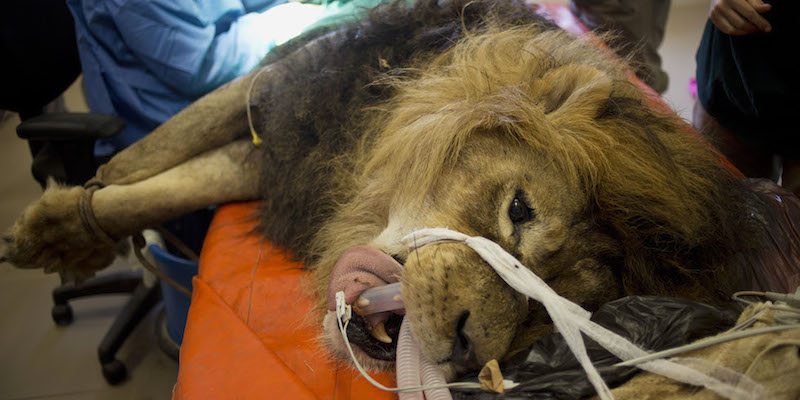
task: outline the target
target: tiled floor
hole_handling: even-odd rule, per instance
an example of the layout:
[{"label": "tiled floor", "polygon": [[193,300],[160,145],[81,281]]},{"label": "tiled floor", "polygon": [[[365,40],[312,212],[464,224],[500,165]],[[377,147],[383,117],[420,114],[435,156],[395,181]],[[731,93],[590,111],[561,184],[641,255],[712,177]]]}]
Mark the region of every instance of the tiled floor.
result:
[{"label": "tiled floor", "polygon": [[[123,348],[119,358],[128,365],[130,378],[120,386],[111,387],[103,380],[96,354],[96,347],[125,300],[124,296],[98,297],[74,302],[75,322],[68,327],[56,327],[50,319],[50,291],[59,283],[56,277],[43,275],[41,271],[16,270],[7,264],[0,264],[0,400],[43,399],[168,399],[176,377],[177,365],[159,350],[154,334],[154,314],[138,328],[133,337]],[[708,5],[707,0],[674,0],[661,53],[671,81],[664,98],[685,118],[690,118],[692,103],[686,87],[694,69],[694,52],[702,30]],[[9,227],[26,204],[39,196],[40,190],[29,175],[30,156],[26,144],[15,136],[14,129],[18,122],[15,115],[0,123],[0,230]],[[68,109],[75,111],[86,110],[78,82],[67,92],[66,99]],[[123,262],[114,268],[126,268]]]}]

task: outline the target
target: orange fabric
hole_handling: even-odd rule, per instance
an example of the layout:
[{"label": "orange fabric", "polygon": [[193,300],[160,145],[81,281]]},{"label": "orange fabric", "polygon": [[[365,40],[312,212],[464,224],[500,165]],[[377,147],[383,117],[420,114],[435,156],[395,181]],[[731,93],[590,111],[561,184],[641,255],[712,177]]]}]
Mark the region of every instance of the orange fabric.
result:
[{"label": "orange fabric", "polygon": [[[253,216],[257,202],[231,204],[220,207],[209,230],[200,259],[200,274],[194,279],[192,301],[180,357],[180,370],[172,399],[295,399],[392,399],[394,395],[375,388],[351,368],[335,364],[317,340],[318,328],[311,313],[312,298],[301,289],[308,273],[301,270],[301,265],[289,261],[284,253],[250,234],[254,226]],[[392,374],[371,374],[386,386],[395,387]]]}]

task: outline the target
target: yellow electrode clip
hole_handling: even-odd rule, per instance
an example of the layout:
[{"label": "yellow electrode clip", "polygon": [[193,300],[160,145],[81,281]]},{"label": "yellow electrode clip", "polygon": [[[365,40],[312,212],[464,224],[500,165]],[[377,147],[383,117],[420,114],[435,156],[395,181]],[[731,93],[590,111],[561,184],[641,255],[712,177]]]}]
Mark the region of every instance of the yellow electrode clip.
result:
[{"label": "yellow electrode clip", "polygon": [[250,84],[246,94],[245,104],[246,106],[246,112],[251,135],[252,137],[252,143],[256,146],[262,145],[263,141],[259,135],[255,130],[252,118],[251,105],[251,96],[254,85],[259,76],[265,71],[272,68],[268,67],[263,67],[254,75],[250,82]]},{"label": "yellow electrode clip", "polygon": [[250,132],[252,136],[252,141],[255,146],[257,146],[261,145],[263,141],[259,135],[257,133],[251,126],[251,130]]}]

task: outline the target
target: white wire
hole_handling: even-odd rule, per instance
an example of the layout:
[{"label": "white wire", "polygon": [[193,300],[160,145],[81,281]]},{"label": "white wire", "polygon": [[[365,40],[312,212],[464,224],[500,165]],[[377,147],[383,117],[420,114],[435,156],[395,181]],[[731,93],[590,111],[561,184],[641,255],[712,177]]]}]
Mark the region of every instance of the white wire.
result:
[{"label": "white wire", "polygon": [[734,340],[783,330],[800,329],[800,324],[794,324],[792,325],[785,325],[750,329],[752,330],[733,332],[725,335],[712,338],[699,342],[691,343],[686,345],[649,354],[649,355],[621,362],[614,365],[616,367],[631,366],[657,359],[671,357],[675,355],[689,351],[700,349],[714,345]]},{"label": "white wire", "polygon": [[256,146],[261,144],[261,139],[254,127],[252,116],[251,107],[251,101],[252,91],[254,87],[255,83],[260,75],[264,72],[272,69],[271,64],[270,66],[262,67],[253,77],[250,82],[250,84],[246,93],[246,113],[250,132],[253,138],[253,142]]},{"label": "white wire", "polygon": [[[351,310],[351,306],[344,303],[344,293],[340,291],[336,295],[336,300],[337,306],[336,310],[338,326],[352,360],[357,369],[365,379],[374,386],[382,390],[392,392],[417,392],[426,390],[446,388],[454,388],[479,389],[481,385],[474,382],[458,382],[441,385],[416,386],[399,388],[391,388],[385,386],[370,376],[360,364],[356,358],[348,339],[346,329],[349,324]],[[343,324],[342,319],[346,319]]]},{"label": "white wire", "polygon": [[[734,300],[747,304],[754,304],[755,302],[741,298],[741,296],[755,296],[772,298],[772,300],[785,301],[794,301],[795,303],[800,300],[797,294],[782,294],[769,292],[751,291],[740,291],[733,294],[732,296]],[[768,308],[772,310],[796,313],[800,313],[800,309],[790,306],[792,305],[772,304],[768,301],[766,303]],[[773,298],[776,294],[786,298],[777,299]],[[799,293],[800,289],[798,289]]]}]

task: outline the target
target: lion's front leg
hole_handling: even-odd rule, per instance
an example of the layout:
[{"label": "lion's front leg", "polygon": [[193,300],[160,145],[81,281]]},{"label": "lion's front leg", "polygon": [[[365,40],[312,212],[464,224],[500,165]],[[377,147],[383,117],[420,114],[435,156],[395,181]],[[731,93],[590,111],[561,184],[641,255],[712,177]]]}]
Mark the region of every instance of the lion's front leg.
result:
[{"label": "lion's front leg", "polygon": [[92,276],[94,272],[109,265],[115,257],[116,243],[134,233],[192,211],[223,202],[256,199],[258,191],[257,179],[259,158],[254,155],[251,143],[241,140],[202,154],[150,178],[128,185],[112,185],[96,190],[90,199],[85,188],[51,185],[39,200],[27,208],[4,238],[3,248],[0,252],[3,259],[20,268],[44,268],[46,272],[60,272],[67,280],[79,280]]}]

